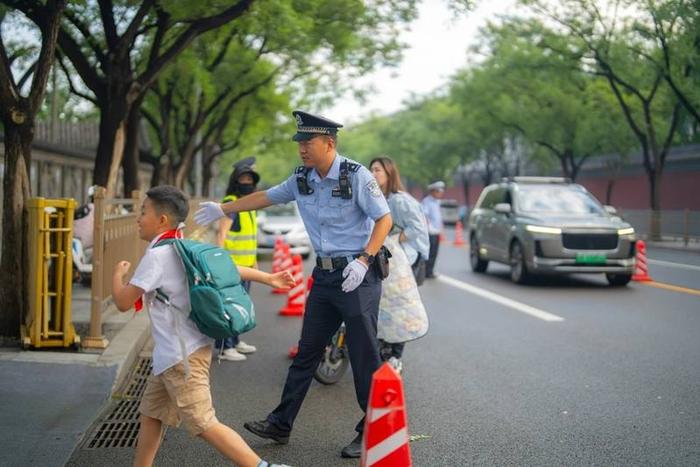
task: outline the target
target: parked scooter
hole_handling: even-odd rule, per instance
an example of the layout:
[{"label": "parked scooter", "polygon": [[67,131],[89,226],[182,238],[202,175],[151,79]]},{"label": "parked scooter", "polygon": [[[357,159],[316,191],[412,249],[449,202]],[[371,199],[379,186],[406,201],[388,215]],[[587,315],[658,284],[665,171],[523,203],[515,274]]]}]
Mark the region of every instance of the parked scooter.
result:
[{"label": "parked scooter", "polygon": [[92,268],[91,260],[92,248],[87,253],[83,248],[82,243],[80,239],[73,237],[72,242],[73,278],[73,282],[79,282],[86,286],[91,286]]},{"label": "parked scooter", "polygon": [[91,200],[94,194],[94,187],[90,187],[88,191],[88,203],[76,208],[74,216],[72,245],[73,267],[73,281],[88,286],[91,284],[92,268],[93,234],[94,220],[94,205]]}]

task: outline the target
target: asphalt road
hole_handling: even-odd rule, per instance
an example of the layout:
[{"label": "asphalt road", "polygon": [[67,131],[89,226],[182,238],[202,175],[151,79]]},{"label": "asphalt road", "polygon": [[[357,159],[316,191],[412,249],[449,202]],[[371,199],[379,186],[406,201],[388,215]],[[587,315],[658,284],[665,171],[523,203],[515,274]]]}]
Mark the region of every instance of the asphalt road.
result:
[{"label": "asphalt road", "polygon": [[[494,465],[700,465],[700,296],[690,289],[700,289],[700,254],[650,249],[650,272],[655,281],[687,288],[684,292],[635,283],[623,288],[610,288],[602,275],[543,279],[528,287],[510,284],[505,266],[491,265],[487,274],[474,274],[468,269],[467,250],[444,243],[436,267],[442,276],[420,288],[432,322],[428,336],[406,346],[404,376],[410,435],[423,435],[410,446],[415,466]],[[284,299],[268,293],[262,286],[253,286],[260,325],[244,339],[260,349],[245,362],[223,362],[212,366],[213,399],[219,419],[240,432],[263,457],[297,466],[350,466],[358,463],[338,457],[340,449],[353,438],[353,427],[361,414],[356,403],[350,373],[337,386],[312,385],[287,446],[278,446],[247,433],[242,422],[263,418],[278,402],[288,365],[287,350],[297,340],[302,320],[277,316]],[[191,439],[183,430],[168,430],[155,465],[169,466],[228,465],[224,459],[202,441]],[[122,449],[75,452],[68,466],[129,465],[133,452]]]}]

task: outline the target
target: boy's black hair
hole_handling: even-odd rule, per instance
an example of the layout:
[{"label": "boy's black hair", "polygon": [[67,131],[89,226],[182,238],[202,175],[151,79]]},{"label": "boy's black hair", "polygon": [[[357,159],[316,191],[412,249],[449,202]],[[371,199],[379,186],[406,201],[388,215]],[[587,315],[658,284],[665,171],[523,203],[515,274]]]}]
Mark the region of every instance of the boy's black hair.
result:
[{"label": "boy's black hair", "polygon": [[155,207],[160,212],[164,212],[175,221],[175,225],[186,220],[189,210],[188,200],[185,194],[179,189],[173,186],[167,185],[162,185],[151,188],[147,191],[146,195],[151,201]]}]

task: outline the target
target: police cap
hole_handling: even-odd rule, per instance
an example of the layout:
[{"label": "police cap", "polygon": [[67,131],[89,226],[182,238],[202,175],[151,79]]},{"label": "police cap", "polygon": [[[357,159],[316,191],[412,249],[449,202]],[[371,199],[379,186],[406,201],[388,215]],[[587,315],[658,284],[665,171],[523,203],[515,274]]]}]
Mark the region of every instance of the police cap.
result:
[{"label": "police cap", "polygon": [[300,110],[296,110],[292,112],[295,118],[297,126],[297,132],[293,137],[293,141],[305,141],[319,135],[323,135],[336,136],[338,129],[343,127],[343,125],[321,116],[315,115]]},{"label": "police cap", "polygon": [[445,183],[442,181],[437,181],[432,183],[426,188],[431,191],[444,191],[445,189]]}]

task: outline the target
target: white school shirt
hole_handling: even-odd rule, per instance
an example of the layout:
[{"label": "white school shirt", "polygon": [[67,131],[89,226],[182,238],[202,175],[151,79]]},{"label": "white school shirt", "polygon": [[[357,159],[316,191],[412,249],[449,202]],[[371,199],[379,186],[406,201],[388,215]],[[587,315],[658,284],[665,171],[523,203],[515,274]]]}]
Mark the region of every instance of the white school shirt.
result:
[{"label": "white school shirt", "polygon": [[[151,331],[154,342],[153,357],[153,374],[157,375],[178,363],[203,346],[212,345],[213,340],[199,331],[193,321],[188,318],[190,308],[189,289],[183,266],[172,244],[152,248],[161,236],[157,236],[150,244],[129,283],[146,291],[143,303],[147,304],[151,323]],[[180,310],[168,306],[155,298],[155,291],[160,288]],[[182,351],[180,337],[183,339],[186,351],[186,356]]]}]

